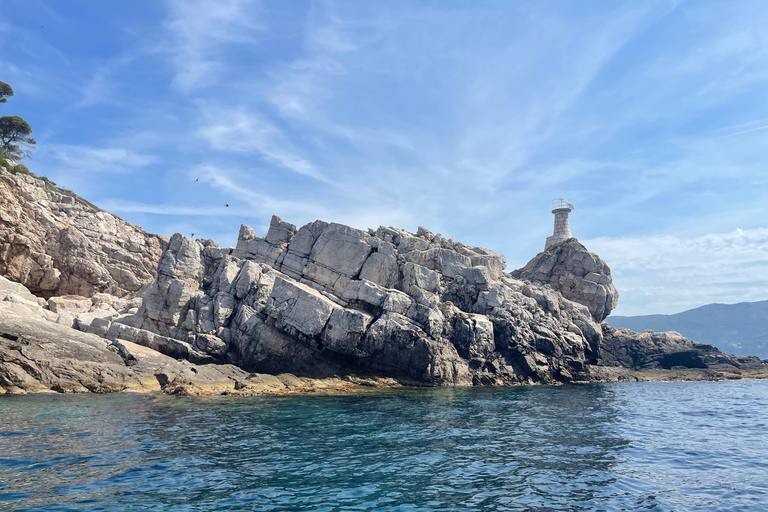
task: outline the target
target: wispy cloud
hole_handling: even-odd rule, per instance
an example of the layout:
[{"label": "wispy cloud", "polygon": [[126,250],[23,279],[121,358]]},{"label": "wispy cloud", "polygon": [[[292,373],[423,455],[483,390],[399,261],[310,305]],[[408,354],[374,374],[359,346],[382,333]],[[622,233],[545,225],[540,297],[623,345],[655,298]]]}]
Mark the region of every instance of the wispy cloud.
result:
[{"label": "wispy cloud", "polygon": [[[765,163],[768,140],[768,43],[763,28],[768,22],[768,6],[759,0],[744,0],[737,10],[715,1],[689,2],[658,0],[571,5],[555,0],[508,2],[265,2],[242,0],[166,0],[140,17],[106,2],[98,13],[114,13],[116,31],[77,31],[96,22],[95,10],[71,11],[49,1],[68,37],[45,40],[55,34],[19,28],[38,5],[31,1],[10,3],[0,24],[1,66],[18,89],[13,105],[28,114],[40,144],[32,168],[91,198],[112,198],[115,209],[162,233],[177,227],[212,236],[232,232],[246,219],[264,229],[273,212],[298,225],[319,218],[366,228],[386,224],[412,229],[420,225],[467,243],[505,253],[511,268],[522,265],[540,249],[551,229],[550,199],[565,194],[576,203],[571,229],[612,265],[622,296],[619,311],[669,312],[707,301],[722,300],[759,289],[712,258],[710,289],[690,267],[700,268],[694,241],[709,233],[731,233],[737,225],[747,233],[765,227]],[[668,247],[690,246],[688,252],[649,252],[648,245]],[[715,249],[713,254],[732,254],[737,246]],[[762,267],[754,254],[742,266]],[[623,253],[652,254],[640,259],[624,258]],[[659,260],[664,268],[643,268]]]},{"label": "wispy cloud", "polygon": [[302,193],[291,199],[279,199],[277,194],[259,192],[248,185],[248,174],[241,170],[232,168],[224,169],[211,164],[204,164],[190,171],[190,177],[199,175],[201,182],[209,184],[223,193],[248,205],[247,211],[250,218],[265,220],[275,213],[288,221],[299,225],[319,219],[323,220],[343,223],[363,229],[377,227],[381,225],[404,226],[412,224],[414,217],[405,209],[392,208],[386,205],[378,205],[367,202],[347,204],[336,202],[328,204],[324,202],[322,196],[311,191]]},{"label": "wispy cloud", "polygon": [[122,148],[101,148],[75,145],[55,144],[45,149],[51,151],[58,166],[86,173],[118,173],[133,172],[159,160],[156,156],[141,154]]},{"label": "wispy cloud", "polygon": [[193,206],[173,204],[150,204],[116,198],[107,198],[99,201],[99,207],[108,211],[116,213],[141,213],[170,216],[181,216],[232,217],[243,217],[249,213],[248,209],[240,208],[229,208],[222,205],[209,205]]},{"label": "wispy cloud", "polygon": [[264,29],[261,3],[254,0],[166,0],[170,14],[166,26],[173,36],[172,57],[176,70],[174,84],[184,92],[212,85],[223,79],[228,68],[222,59],[225,46],[236,44],[254,44],[257,40],[256,35]]},{"label": "wispy cloud", "polygon": [[268,161],[292,172],[310,177],[320,181],[330,182],[315,166],[305,159],[297,155],[297,151],[281,131],[274,125],[256,113],[249,112],[242,107],[232,109],[206,109],[202,111],[206,121],[205,125],[198,129],[197,135],[207,141],[213,149],[219,151],[252,154],[258,154]]},{"label": "wispy cloud", "polygon": [[621,294],[616,314],[630,314],[673,313],[711,302],[738,302],[765,299],[768,276],[768,228],[738,229],[729,233],[714,233],[697,237],[683,237],[674,235],[615,238],[600,238],[582,241],[588,248],[602,257],[613,270],[615,283]]}]

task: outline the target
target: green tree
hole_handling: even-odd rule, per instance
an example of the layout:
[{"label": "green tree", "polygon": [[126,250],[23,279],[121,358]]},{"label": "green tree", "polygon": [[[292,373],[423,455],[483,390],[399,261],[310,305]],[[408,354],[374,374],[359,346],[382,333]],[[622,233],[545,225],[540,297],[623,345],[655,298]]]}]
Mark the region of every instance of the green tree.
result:
[{"label": "green tree", "polygon": [[13,90],[10,85],[4,82],[0,81],[0,103],[6,103],[8,97],[12,97],[14,94]]},{"label": "green tree", "polygon": [[[0,119],[0,155],[17,160],[30,156],[33,147],[37,142],[29,136],[32,132],[32,128],[25,120],[18,116],[2,116]],[[8,97],[12,97],[14,93],[10,85],[4,82],[0,81],[0,103],[6,103]]]},{"label": "green tree", "polygon": [[31,127],[25,120],[18,116],[2,116],[0,119],[0,147],[5,154],[13,159],[18,160],[29,156],[36,142],[33,138],[29,137],[32,131]]}]

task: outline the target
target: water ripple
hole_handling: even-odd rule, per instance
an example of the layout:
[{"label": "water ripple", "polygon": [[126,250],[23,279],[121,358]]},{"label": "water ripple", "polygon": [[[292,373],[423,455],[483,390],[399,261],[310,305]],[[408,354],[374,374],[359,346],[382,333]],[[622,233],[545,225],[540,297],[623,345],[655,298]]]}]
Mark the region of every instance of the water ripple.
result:
[{"label": "water ripple", "polygon": [[656,383],[502,389],[403,389],[347,395],[301,396],[275,398],[191,398],[112,395],[0,397],[0,510],[40,511],[225,511],[245,510],[266,511],[477,511],[762,510],[768,502],[768,451],[765,430],[768,420],[768,382],[743,381],[720,383]]}]

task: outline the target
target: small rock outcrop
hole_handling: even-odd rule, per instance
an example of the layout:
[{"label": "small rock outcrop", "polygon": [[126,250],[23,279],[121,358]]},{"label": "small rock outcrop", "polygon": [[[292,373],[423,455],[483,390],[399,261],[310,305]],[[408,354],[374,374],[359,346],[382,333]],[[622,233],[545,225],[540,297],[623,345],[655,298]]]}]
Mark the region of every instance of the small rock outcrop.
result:
[{"label": "small rock outcrop", "polygon": [[23,284],[36,295],[46,298],[62,295],[74,295],[90,297],[96,293],[107,293],[120,297],[138,293],[155,277],[157,263],[168,238],[150,234],[116,216],[100,210],[75,194],[54,187],[45,181],[23,174],[11,174],[0,167],[0,275]]},{"label": "small rock outcrop", "polygon": [[536,256],[522,268],[512,272],[513,277],[529,282],[548,285],[561,294],[567,299],[587,306],[594,320],[601,323],[617,305],[619,294],[612,282],[610,269],[606,263],[595,254],[591,253],[574,237],[562,242],[552,245]]},{"label": "small rock outcrop", "polygon": [[694,368],[716,368],[724,366],[749,368],[762,365],[761,360],[754,356],[737,356],[725,354],[713,346],[694,342],[673,331],[663,332],[646,331],[638,333],[622,328],[611,327],[602,323],[603,339],[598,363],[603,366],[628,368],[639,371],[659,369]]}]

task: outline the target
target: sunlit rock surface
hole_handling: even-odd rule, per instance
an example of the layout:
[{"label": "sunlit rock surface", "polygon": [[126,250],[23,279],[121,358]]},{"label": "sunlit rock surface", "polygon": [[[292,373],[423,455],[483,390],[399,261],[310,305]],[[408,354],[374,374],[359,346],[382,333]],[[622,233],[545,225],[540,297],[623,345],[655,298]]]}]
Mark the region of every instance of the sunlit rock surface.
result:
[{"label": "sunlit rock surface", "polygon": [[46,298],[68,294],[88,297],[101,292],[123,297],[139,292],[155,277],[157,262],[168,238],[150,234],[116,216],[100,210],[75,194],[54,187],[42,180],[23,174],[14,175],[0,168],[0,275],[23,284],[35,294]]}]

